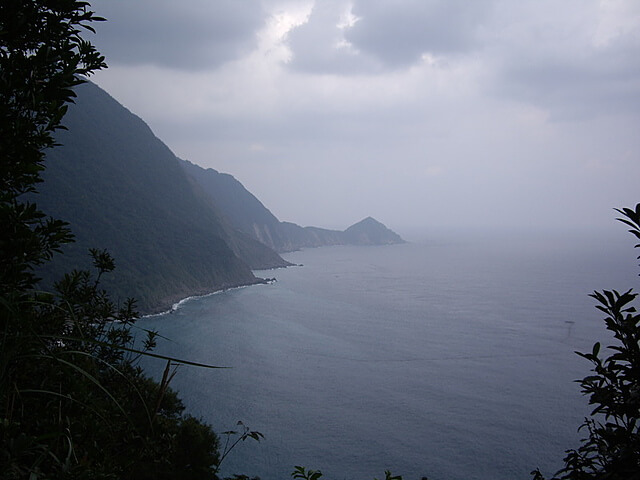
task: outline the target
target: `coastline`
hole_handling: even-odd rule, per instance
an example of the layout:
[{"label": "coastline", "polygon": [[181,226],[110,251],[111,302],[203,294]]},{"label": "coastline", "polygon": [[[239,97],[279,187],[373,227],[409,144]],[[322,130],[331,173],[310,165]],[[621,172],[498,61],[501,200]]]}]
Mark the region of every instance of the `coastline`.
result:
[{"label": "coastline", "polygon": [[[226,284],[218,287],[212,290],[208,289],[201,289],[194,292],[184,292],[172,296],[164,301],[160,302],[159,306],[149,309],[149,311],[142,313],[139,318],[148,318],[163,315],[170,314],[175,311],[184,303],[192,299],[201,298],[231,290],[256,285],[276,283],[277,278],[267,278],[255,277],[254,281],[244,283],[230,284]],[[295,250],[284,252],[282,253],[289,253],[302,251],[309,249],[356,246],[357,247],[385,247],[395,245],[399,245],[411,243],[403,240],[402,242],[389,243],[385,244],[368,244],[364,245],[348,244],[337,244],[310,246],[303,246]],[[305,265],[290,262],[285,260],[286,265],[271,266],[253,269],[254,272],[258,271],[265,272],[274,270],[278,270],[282,268],[301,267]]]},{"label": "coastline", "polygon": [[256,277],[255,281],[251,282],[235,284],[227,284],[219,287],[213,290],[207,290],[196,292],[186,296],[176,296],[180,300],[165,303],[161,306],[151,309],[153,311],[146,313],[142,313],[139,318],[149,318],[173,313],[185,303],[193,299],[202,298],[232,290],[258,285],[265,285],[272,284],[278,280],[275,278],[264,278]]}]

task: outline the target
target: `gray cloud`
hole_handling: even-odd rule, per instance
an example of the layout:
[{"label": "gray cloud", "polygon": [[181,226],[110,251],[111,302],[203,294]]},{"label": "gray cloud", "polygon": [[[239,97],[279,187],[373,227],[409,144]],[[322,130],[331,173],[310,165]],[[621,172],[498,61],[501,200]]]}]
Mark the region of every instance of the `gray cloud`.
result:
[{"label": "gray cloud", "polygon": [[427,53],[436,55],[466,52],[475,48],[476,34],[491,7],[491,1],[479,0],[471,2],[463,0],[404,0],[400,2],[390,2],[383,0],[357,0],[353,6],[352,13],[359,19],[352,28],[348,29],[344,37],[358,49],[373,56],[389,67],[403,67],[418,61],[423,53]]},{"label": "gray cloud", "polygon": [[640,35],[637,30],[640,17],[640,4],[632,1],[614,0],[607,2],[568,0],[559,9],[557,2],[541,0],[533,3],[498,0],[489,28],[483,32],[481,59],[488,73],[484,91],[495,97],[532,105],[547,112],[552,120],[568,121],[591,118],[598,115],[640,113]]},{"label": "gray cloud", "polygon": [[216,67],[223,63],[234,59],[251,50],[256,44],[256,32],[264,22],[266,15],[258,0],[243,1],[225,0],[191,0],[187,2],[179,2],[172,0],[95,0],[91,4],[98,15],[105,17],[109,21],[97,25],[98,34],[95,40],[96,47],[106,56],[108,63],[147,64],[178,69],[199,70]]},{"label": "gray cloud", "polygon": [[292,52],[292,58],[289,66],[294,69],[312,73],[334,73],[343,74],[366,73],[379,71],[381,66],[375,59],[360,53],[346,43],[344,35],[344,28],[340,28],[341,17],[346,11],[345,2],[338,0],[318,2],[314,5],[307,22],[293,29],[287,36],[287,42]]},{"label": "gray cloud", "polygon": [[549,111],[553,119],[561,120],[587,118],[594,115],[629,112],[640,113],[640,44],[639,47],[590,49],[588,45],[584,47],[580,57],[534,56],[512,58],[503,64],[500,72],[502,76],[492,87],[495,95],[506,96],[536,105]]},{"label": "gray cloud", "polygon": [[[288,41],[294,56],[290,68],[312,74],[380,74],[390,70],[401,70],[417,64],[425,53],[437,59],[436,69],[457,62],[477,60],[488,70],[480,88],[494,96],[531,104],[548,111],[553,119],[562,120],[584,118],[596,114],[640,110],[640,37],[632,27],[621,28],[620,23],[626,12],[617,10],[608,20],[606,8],[594,2],[568,2],[564,8],[552,11],[553,2],[537,4],[492,0],[473,1],[411,0],[392,2],[381,0],[357,0],[352,4],[351,13],[357,20],[351,27],[339,28],[348,4],[342,0],[316,2],[308,22],[291,31]],[[634,18],[633,7],[617,2],[632,11],[626,13],[629,18]],[[612,19],[614,24],[603,30]]]},{"label": "gray cloud", "polygon": [[375,73],[390,69],[405,68],[420,61],[423,54],[448,55],[467,52],[476,48],[476,35],[491,7],[491,1],[481,0],[470,2],[459,0],[405,0],[401,2],[390,2],[382,0],[358,0],[353,3],[350,13],[356,20],[352,26],[339,25],[349,4],[335,0],[330,2],[324,1],[315,4],[308,22],[294,29],[289,36],[289,44],[293,53],[292,68],[315,73]]}]

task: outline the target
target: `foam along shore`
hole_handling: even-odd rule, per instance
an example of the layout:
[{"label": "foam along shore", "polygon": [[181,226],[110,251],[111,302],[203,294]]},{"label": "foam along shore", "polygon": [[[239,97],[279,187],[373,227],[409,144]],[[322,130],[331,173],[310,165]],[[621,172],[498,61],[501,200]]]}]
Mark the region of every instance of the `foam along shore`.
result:
[{"label": "foam along shore", "polygon": [[158,312],[141,315],[140,318],[150,318],[170,314],[176,311],[183,305],[191,300],[203,298],[233,290],[245,288],[258,285],[268,285],[277,282],[277,278],[257,278],[255,282],[244,284],[229,286],[225,286],[207,293],[188,296],[172,304],[170,308],[166,310],[162,310]]}]

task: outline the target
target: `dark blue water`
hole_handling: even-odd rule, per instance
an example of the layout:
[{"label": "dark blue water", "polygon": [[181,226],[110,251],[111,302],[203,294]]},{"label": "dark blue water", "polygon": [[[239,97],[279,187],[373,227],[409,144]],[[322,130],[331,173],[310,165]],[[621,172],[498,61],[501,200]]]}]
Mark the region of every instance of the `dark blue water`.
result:
[{"label": "dark blue water", "polygon": [[[432,238],[429,242],[383,247],[335,247],[306,250],[285,255],[288,260],[305,266],[260,273],[278,279],[277,283],[234,290],[184,302],[173,314],[142,319],[141,326],[155,328],[173,341],[161,343],[157,352],[206,363],[234,367],[225,371],[182,367],[174,382],[191,412],[212,424],[217,431],[230,430],[238,419],[266,436],[266,441],[242,443],[223,464],[222,474],[242,473],[259,476],[264,480],[289,478],[295,464],[322,470],[329,479],[368,479],[384,477],[385,468],[410,480],[426,475],[432,480],[529,478],[529,472],[538,466],[549,475],[561,466],[564,450],[578,445],[576,429],[589,409],[574,380],[586,375],[590,365],[572,352],[591,348],[594,340],[609,339],[598,311],[587,294],[595,289],[636,287],[637,280],[633,242],[622,233],[614,239],[596,236],[485,237]],[[160,376],[163,364],[148,364],[149,371]]]}]

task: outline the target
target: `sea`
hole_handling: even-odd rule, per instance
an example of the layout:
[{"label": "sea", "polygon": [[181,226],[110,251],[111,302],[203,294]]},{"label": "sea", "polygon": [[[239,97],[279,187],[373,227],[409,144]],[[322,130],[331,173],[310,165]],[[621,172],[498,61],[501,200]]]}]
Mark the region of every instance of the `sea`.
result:
[{"label": "sea", "polygon": [[[277,280],[269,284],[235,289],[183,301],[169,313],[143,318],[137,326],[157,330],[162,337],[155,353],[228,368],[216,369],[181,366],[171,384],[184,400],[187,412],[208,422],[220,435],[222,448],[239,437],[221,432],[251,430],[263,434],[265,439],[240,441],[225,457],[219,475],[243,474],[264,480],[289,479],[296,465],[321,471],[326,479],[384,479],[386,469],[406,480],[499,480],[528,479],[536,467],[549,477],[561,467],[565,450],[576,447],[584,433],[577,429],[591,409],[575,380],[588,375],[591,365],[574,351],[590,351],[594,342],[614,343],[589,292],[605,289],[624,291],[638,286],[638,269],[633,238],[618,227],[615,235],[585,231],[560,234],[555,232],[499,233],[434,232],[410,243],[384,246],[338,246],[307,249],[283,255],[297,266],[255,274]],[[152,376],[161,377],[165,363],[146,359],[144,367]]]}]

